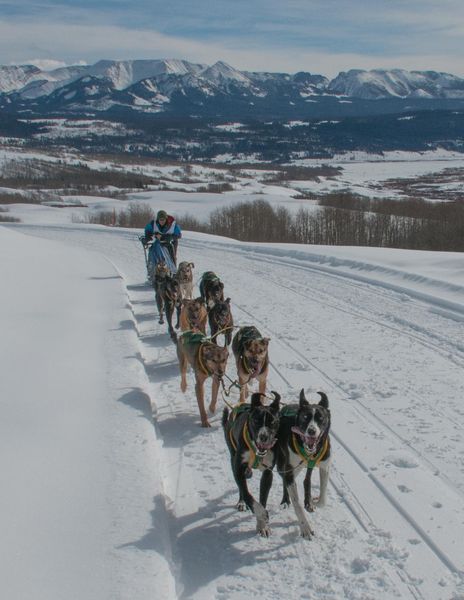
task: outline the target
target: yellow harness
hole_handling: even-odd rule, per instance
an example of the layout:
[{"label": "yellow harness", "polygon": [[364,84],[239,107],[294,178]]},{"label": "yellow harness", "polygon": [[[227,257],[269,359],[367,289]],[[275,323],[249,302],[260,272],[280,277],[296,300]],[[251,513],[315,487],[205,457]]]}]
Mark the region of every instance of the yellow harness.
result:
[{"label": "yellow harness", "polygon": [[[253,442],[250,437],[248,426],[248,421],[246,421],[242,431],[243,439],[249,451],[248,469],[255,469],[259,467],[261,463],[265,456],[258,456]],[[232,427],[229,431],[229,439],[234,450],[237,451],[237,444],[236,444],[232,434]],[[239,404],[239,407],[244,406]]]},{"label": "yellow harness", "polygon": [[292,433],[292,446],[294,450],[307,465],[308,468],[313,468],[318,466],[323,459],[329,448],[329,439],[327,435],[322,446],[320,450],[315,454],[311,455],[306,452],[303,445],[299,441],[298,436],[294,433]]}]

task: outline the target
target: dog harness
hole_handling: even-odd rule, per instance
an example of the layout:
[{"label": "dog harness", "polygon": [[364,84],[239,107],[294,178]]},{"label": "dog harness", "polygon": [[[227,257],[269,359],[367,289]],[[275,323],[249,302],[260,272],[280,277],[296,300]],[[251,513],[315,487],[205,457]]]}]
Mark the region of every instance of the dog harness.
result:
[{"label": "dog harness", "polygon": [[308,454],[305,449],[304,445],[296,434],[292,432],[291,444],[292,448],[296,454],[298,454],[306,464],[307,468],[311,468],[317,467],[324,458],[326,454],[330,447],[329,436],[326,433],[325,438],[320,450],[314,454]]},{"label": "dog harness", "polygon": [[207,369],[203,362],[202,357],[202,350],[203,346],[211,343],[209,339],[202,333],[197,331],[189,330],[186,331],[180,336],[184,345],[188,345],[199,344],[198,353],[197,357],[199,365],[201,369],[205,375],[210,376],[211,374]]},{"label": "dog harness", "polygon": [[[248,418],[242,431],[243,440],[250,453],[248,464],[248,469],[258,469],[267,453],[262,456],[257,454],[256,447],[250,436],[248,428]],[[244,404],[240,404],[233,407],[232,412],[232,419],[235,420],[239,414],[240,414],[251,409],[250,405]],[[229,432],[229,439],[235,451],[237,451],[237,445],[233,437],[231,428]]]},{"label": "dog harness", "polygon": [[201,281],[203,282],[208,281],[212,282],[215,281],[219,281],[219,277],[213,272],[211,271],[207,271],[202,274]]}]

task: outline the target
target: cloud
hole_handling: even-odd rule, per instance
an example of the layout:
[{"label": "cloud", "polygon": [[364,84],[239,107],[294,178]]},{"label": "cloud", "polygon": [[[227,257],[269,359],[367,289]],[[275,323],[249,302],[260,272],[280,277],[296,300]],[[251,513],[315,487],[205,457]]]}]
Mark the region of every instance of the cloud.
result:
[{"label": "cloud", "polygon": [[26,64],[30,64],[36,66],[42,70],[46,71],[50,71],[56,69],[60,67],[65,67],[66,63],[62,61],[53,59],[43,59],[33,58],[35,59],[25,60]]},{"label": "cloud", "polygon": [[[85,8],[82,4],[70,7],[57,2],[36,6],[31,19],[26,0],[21,3],[21,13],[0,21],[0,55],[5,63],[27,63],[34,56],[33,63],[42,65],[92,63],[100,59],[182,58],[190,61],[211,64],[221,59],[242,70],[266,70],[292,72],[303,70],[332,77],[342,70],[353,68],[403,68],[413,70],[433,69],[463,75],[459,34],[463,20],[456,19],[429,0],[379,1],[377,10],[366,10],[365,0],[352,0],[348,3],[334,0],[288,0],[285,5],[279,0],[255,0],[251,3],[238,0],[233,3],[217,0],[212,18],[205,0],[194,2],[148,3],[143,0],[135,0],[131,3],[113,2],[111,11],[106,0],[101,2],[97,11],[89,3]],[[455,15],[464,17],[464,8],[454,0],[442,0],[448,9],[456,8]],[[158,12],[152,20],[146,17],[152,11]],[[151,20],[158,30],[147,28]],[[334,15],[330,20],[327,15],[330,8]]]}]

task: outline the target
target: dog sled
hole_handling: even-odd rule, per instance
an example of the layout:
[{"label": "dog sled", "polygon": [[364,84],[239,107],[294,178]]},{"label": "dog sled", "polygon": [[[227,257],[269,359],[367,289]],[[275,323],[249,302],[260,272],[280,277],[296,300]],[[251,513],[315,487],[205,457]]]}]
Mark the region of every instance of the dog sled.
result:
[{"label": "dog sled", "polygon": [[150,281],[152,280],[154,271],[157,263],[164,262],[167,266],[171,276],[177,273],[177,268],[173,257],[174,255],[171,241],[161,241],[157,239],[150,241],[146,240],[145,236],[140,236],[139,239],[141,241],[144,251],[145,261],[147,272],[147,277]]}]

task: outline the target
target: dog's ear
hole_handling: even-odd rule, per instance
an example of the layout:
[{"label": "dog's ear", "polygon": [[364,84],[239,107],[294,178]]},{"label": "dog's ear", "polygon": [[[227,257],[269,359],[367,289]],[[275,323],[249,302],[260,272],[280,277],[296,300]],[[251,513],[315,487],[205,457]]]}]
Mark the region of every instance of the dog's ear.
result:
[{"label": "dog's ear", "polygon": [[225,302],[228,304],[230,304],[231,298],[229,297],[227,298],[226,298]]},{"label": "dog's ear", "polygon": [[265,342],[265,343],[267,347],[270,341],[270,338],[268,337],[262,338],[262,341]]},{"label": "dog's ear", "polygon": [[302,408],[304,406],[309,406],[309,402],[306,399],[304,389],[303,387],[300,392],[299,401],[300,399],[300,408]]},{"label": "dog's ear", "polygon": [[329,405],[329,403],[327,395],[323,392],[316,392],[320,395],[321,399],[319,403],[319,405],[327,409],[328,409]]},{"label": "dog's ear", "polygon": [[194,263],[192,262],[190,262],[189,265],[191,268],[195,268]]},{"label": "dog's ear", "polygon": [[224,289],[224,284],[221,280],[219,283],[220,284],[218,284],[221,289]]},{"label": "dog's ear", "polygon": [[273,394],[274,398],[273,402],[271,403],[269,407],[272,413],[278,413],[280,409],[280,403],[281,397],[277,392],[273,391],[270,392]]},{"label": "dog's ear", "polygon": [[251,408],[255,408],[261,406],[262,406],[261,397],[263,395],[258,392],[256,392],[252,394],[251,399]]},{"label": "dog's ear", "polygon": [[188,305],[191,301],[192,300],[186,299],[182,299],[182,306],[188,306]]}]

